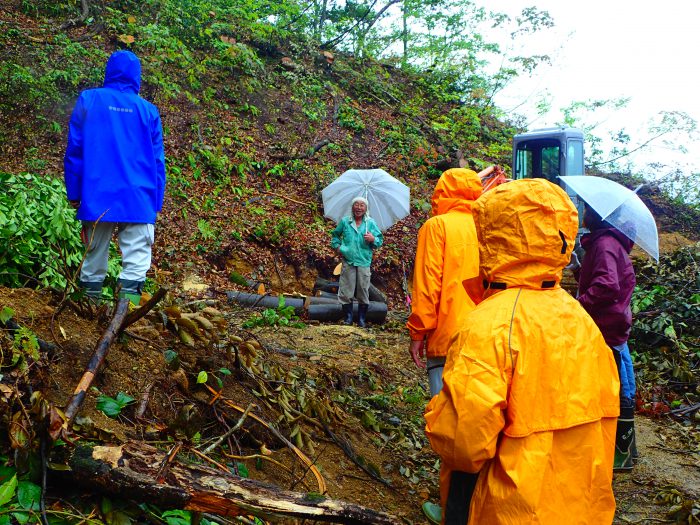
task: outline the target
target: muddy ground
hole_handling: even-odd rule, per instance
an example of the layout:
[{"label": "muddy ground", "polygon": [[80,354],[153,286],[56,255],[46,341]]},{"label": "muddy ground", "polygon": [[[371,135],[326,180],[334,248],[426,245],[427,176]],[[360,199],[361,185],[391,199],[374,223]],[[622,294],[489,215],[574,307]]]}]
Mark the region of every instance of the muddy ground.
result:
[{"label": "muddy ground", "polygon": [[[414,368],[407,354],[408,340],[404,327],[405,313],[391,312],[387,324],[367,330],[331,324],[313,324],[300,328],[281,327],[241,328],[254,314],[215,298],[171,294],[152,314],[131,327],[114,346],[81,411],[79,434],[88,439],[116,442],[143,438],[166,448],[176,440],[200,449],[224,432],[221,420],[235,421],[239,414],[228,414],[221,403],[211,405],[212,393],[196,380],[208,371],[207,384],[216,390],[223,384],[223,395],[243,408],[254,402],[256,415],[275,424],[312,459],[326,482],[330,497],[355,502],[399,516],[407,523],[426,523],[419,508],[424,499],[437,499],[437,458],[431,451],[422,431],[427,385],[423,372]],[[618,509],[615,523],[655,523],[668,518],[675,505],[691,506],[700,496],[700,463],[697,451],[686,450],[684,426],[666,416],[661,419],[637,418],[638,445],[642,457],[632,473],[616,474],[614,484]],[[11,307],[17,322],[31,329],[42,339],[57,344],[57,349],[29,369],[33,387],[43,390],[50,401],[61,408],[67,402],[104,329],[107,320],[91,317],[72,305],[58,311],[60,297],[51,292],[0,288],[0,308]],[[317,481],[292,454],[261,425],[249,421],[219,452],[217,458],[255,479],[272,482],[284,488],[312,492],[318,490]],[[176,336],[172,318],[179,313],[196,312],[216,322],[219,314],[226,320],[214,331],[203,330],[189,346]],[[96,410],[95,400],[100,393],[114,398],[121,391],[138,400],[113,419]],[[341,449],[323,429],[322,419],[335,434],[350,443],[350,453]],[[142,418],[135,417],[145,391],[149,391]],[[50,485],[49,500],[62,497],[62,490]],[[18,380],[17,372],[8,372],[2,381]],[[8,349],[8,338],[2,338],[3,351]],[[245,343],[255,344],[254,357]],[[260,451],[271,452],[263,462]]]}]

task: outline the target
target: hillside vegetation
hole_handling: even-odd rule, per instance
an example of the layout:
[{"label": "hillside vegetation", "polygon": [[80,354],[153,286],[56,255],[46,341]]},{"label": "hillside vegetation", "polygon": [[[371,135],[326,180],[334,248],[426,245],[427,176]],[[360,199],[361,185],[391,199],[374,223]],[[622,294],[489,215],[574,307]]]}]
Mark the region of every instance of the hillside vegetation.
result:
[{"label": "hillside vegetation", "polygon": [[[50,241],[36,271],[0,277],[0,281],[17,285],[39,274],[41,284],[63,283],[79,261],[77,233],[57,183],[45,178],[61,178],[68,117],[79,90],[101,84],[106,59],[115,48],[131,47],[143,61],[142,95],[159,106],[164,122],[168,178],[166,203],[158,224],[154,268],[179,283],[195,266],[207,282],[221,288],[244,277],[267,282],[268,289],[306,288],[317,273],[326,277],[335,265],[327,240],[332,223],[322,217],[320,190],[348,168],[382,167],[410,186],[413,205],[411,216],[389,232],[374,269],[378,286],[398,292],[401,261],[412,260],[416,229],[427,216],[434,179],[447,167],[461,165],[478,170],[494,162],[508,169],[511,137],[520,129],[491,104],[493,93],[518,72],[526,73],[545,57],[502,57],[510,65],[491,78],[480,74],[481,55],[502,53],[486,36],[465,31],[449,43],[464,54],[451,57],[444,48],[416,31],[392,36],[408,43],[404,57],[379,61],[370,57],[379,39],[391,36],[371,33],[378,11],[349,12],[330,2],[323,24],[291,0],[273,6],[254,2],[126,2],[12,2],[1,14],[0,109],[0,169],[4,181],[34,188],[33,202],[52,202],[38,218],[31,201],[13,213],[20,232],[48,231]],[[443,1],[430,8],[417,2],[406,15],[414,20],[453,25],[436,14]],[[532,31],[551,22],[546,15],[533,10],[517,20],[518,31]],[[472,7],[458,18],[470,27],[488,15]],[[63,255],[52,257],[58,238],[65,239]],[[420,69],[414,64],[441,58],[445,60]],[[328,50],[335,39],[341,51]],[[493,14],[493,25],[506,23]]]},{"label": "hillside vegetation", "polygon": [[[0,484],[6,491],[14,473],[24,485],[0,504],[0,525],[11,510],[21,524],[25,512],[38,520],[38,509],[22,505],[38,478],[41,402],[64,406],[106,323],[77,293],[76,272],[83,256],[78,227],[62,186],[62,161],[71,109],[80,90],[101,85],[106,59],[114,49],[131,48],[143,62],[142,96],[159,106],[164,126],[168,181],[164,209],[158,220],[149,292],[166,285],[171,291],[159,307],[120,338],[84,409],[86,420],[72,430],[83,439],[102,443],[146,438],[168,448],[180,442],[188,461],[202,461],[194,452],[212,442],[238,421],[217,399],[256,404],[256,412],[308,455],[329,481],[329,495],[387,511],[410,523],[421,523],[420,502],[437,496],[437,463],[422,432],[422,410],[426,402],[425,375],[408,365],[403,280],[410,277],[418,227],[428,218],[434,181],[447,167],[500,165],[509,172],[511,138],[524,127],[518,118],[503,114],[492,102],[494,93],[516,75],[532,72],[547,56],[513,57],[476,28],[512,26],[512,36],[549,27],[549,15],[530,8],[515,20],[454,0],[365,2],[224,0],[89,0],[60,2],[5,0],[0,11],[0,326],[4,402],[0,414],[9,435],[0,437],[7,460],[0,469]],[[643,454],[662,448],[682,473],[671,479],[660,477],[666,464],[649,463],[637,478],[615,479],[620,522],[671,519],[679,523],[698,523],[700,484],[696,471],[678,465],[698,460],[700,412],[700,210],[681,198],[670,199],[663,189],[650,183],[640,193],[659,223],[662,256],[659,265],[634,252],[639,282],[633,300],[635,320],[631,343],[639,374],[638,412],[659,420],[663,441],[653,441],[651,420]],[[225,291],[261,284],[274,293],[310,293],[316,277],[330,277],[337,262],[328,244],[332,222],[323,218],[320,190],[347,169],[381,167],[411,187],[411,215],[389,230],[373,265],[373,283],[389,295],[389,322],[368,331],[329,324],[290,328],[299,321],[281,306],[259,315],[227,305]],[[217,459],[236,473],[315,495],[317,479],[272,433],[249,422],[223,445]],[[212,516],[164,513],[159,509],[107,500],[89,505],[78,497],[67,503],[56,497],[50,509],[51,522],[168,523],[208,522]],[[486,55],[501,57],[502,68],[489,76],[484,69]],[[634,188],[641,181],[629,174],[601,174]],[[117,412],[110,418],[97,406],[100,398]],[[107,285],[113,286],[119,266],[113,261]],[[38,341],[57,345],[48,351]],[[394,10],[396,25],[385,17]]]},{"label": "hillside vegetation", "polygon": [[292,267],[294,281],[310,268],[324,274],[334,267],[327,244],[330,223],[323,219],[319,191],[347,168],[382,167],[411,187],[416,213],[391,233],[378,261],[377,274],[387,276],[412,249],[416,223],[425,217],[433,179],[445,168],[460,162],[476,169],[493,162],[507,164],[510,138],[516,129],[499,119],[484,92],[455,71],[443,70],[421,74],[386,63],[341,52],[323,51],[313,40],[286,23],[264,24],[250,19],[264,18],[265,12],[240,18],[249,6],[235,3],[127,2],[92,3],[91,23],[69,23],[76,6],[69,4],[16,2],[15,8],[2,12],[2,108],[0,168],[5,172],[60,177],[68,116],[79,90],[101,84],[106,58],[113,49],[130,46],[143,60],[142,95],[159,106],[164,122],[168,175],[167,202],[158,226],[155,266],[180,278],[188,263],[228,275],[231,269],[256,279],[274,274],[272,253],[279,253],[277,265]]}]

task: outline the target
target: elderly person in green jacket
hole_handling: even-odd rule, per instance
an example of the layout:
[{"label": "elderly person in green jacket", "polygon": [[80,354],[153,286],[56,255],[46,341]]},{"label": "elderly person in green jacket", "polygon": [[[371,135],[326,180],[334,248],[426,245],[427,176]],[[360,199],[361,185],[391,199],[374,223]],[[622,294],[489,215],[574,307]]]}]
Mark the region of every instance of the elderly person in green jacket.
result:
[{"label": "elderly person in green jacket", "polygon": [[369,216],[367,199],[357,196],[352,202],[351,206],[352,212],[350,216],[343,217],[332,233],[331,247],[341,256],[343,264],[339,282],[338,297],[343,309],[345,325],[351,325],[353,321],[353,296],[358,300],[358,326],[366,327],[366,316],[369,306],[370,267],[374,250],[383,244],[383,236],[375,221]]}]

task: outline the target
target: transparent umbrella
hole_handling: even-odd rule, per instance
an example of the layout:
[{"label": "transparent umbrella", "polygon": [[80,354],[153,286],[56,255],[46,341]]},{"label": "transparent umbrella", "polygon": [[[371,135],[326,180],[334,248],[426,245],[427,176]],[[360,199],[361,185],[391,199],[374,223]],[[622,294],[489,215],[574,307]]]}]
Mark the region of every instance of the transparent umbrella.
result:
[{"label": "transparent umbrella", "polygon": [[407,186],[381,169],[352,169],[345,172],[321,191],[324,209],[324,216],[338,222],[345,216],[350,214],[352,200],[357,197],[364,197],[368,202],[368,212],[383,232],[410,213],[410,192]]},{"label": "transparent umbrella", "polygon": [[594,176],[560,176],[563,182],[606,221],[625,235],[657,261],[659,257],[657,226],[651,212],[635,192],[611,180]]}]

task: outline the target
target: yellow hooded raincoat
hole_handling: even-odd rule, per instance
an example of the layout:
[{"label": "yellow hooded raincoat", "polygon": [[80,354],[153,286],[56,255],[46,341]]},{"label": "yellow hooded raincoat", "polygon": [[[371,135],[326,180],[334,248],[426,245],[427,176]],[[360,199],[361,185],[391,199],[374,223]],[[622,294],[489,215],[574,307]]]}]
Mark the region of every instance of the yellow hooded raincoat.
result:
[{"label": "yellow hooded raincoat", "polygon": [[512,181],[487,193],[473,205],[480,250],[481,274],[477,280],[484,299],[469,315],[450,351],[443,376],[444,388],[426,408],[426,431],[432,446],[442,459],[441,494],[444,509],[452,470],[480,473],[471,502],[469,524],[611,524],[614,515],[615,503],[611,485],[616,421],[619,411],[619,382],[614,359],[598,328],[576,300],[559,286],[563,268],[569,260],[577,230],[577,213],[569,198],[560,188],[543,179]]},{"label": "yellow hooded raincoat", "polygon": [[437,183],[432,198],[432,217],[419,229],[417,249],[413,274],[412,311],[407,324],[412,341],[427,338],[427,357],[446,357],[450,339],[458,330],[465,316],[475,305],[465,291],[461,281],[477,276],[479,266],[477,240],[471,209],[473,203],[482,193],[481,182],[475,171],[459,168],[444,171]]}]

